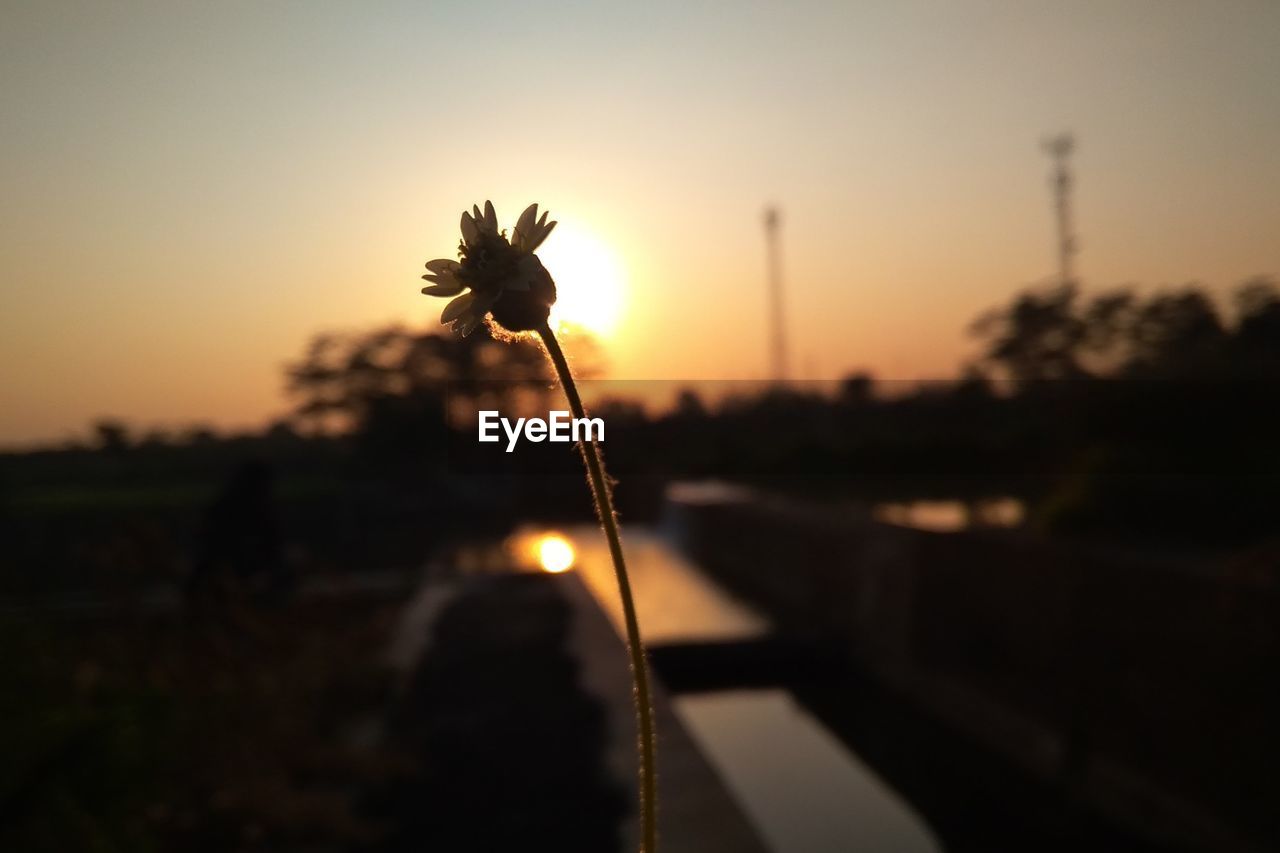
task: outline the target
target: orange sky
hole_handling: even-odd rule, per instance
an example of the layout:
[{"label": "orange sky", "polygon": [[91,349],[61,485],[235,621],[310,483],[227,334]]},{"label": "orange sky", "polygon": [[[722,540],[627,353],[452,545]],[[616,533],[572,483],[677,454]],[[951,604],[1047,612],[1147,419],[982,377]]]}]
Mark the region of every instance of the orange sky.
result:
[{"label": "orange sky", "polygon": [[1053,270],[1046,159],[1036,145],[1043,134],[1068,127],[1079,136],[1077,207],[1086,284],[1203,282],[1219,288],[1280,269],[1280,6],[1269,1],[1023,3],[777,4],[295,4],[36,4],[6,9],[0,33],[0,172],[6,192],[0,200],[1,445],[81,434],[91,419],[112,414],[140,425],[250,425],[284,411],[282,368],[318,329],[433,322],[441,305],[418,294],[422,262],[453,253],[462,207],[492,197],[507,225],[530,200],[611,247],[627,280],[619,324],[605,343],[613,375],[632,378],[756,378],[766,373],[761,207],[771,200],[783,206],[792,362],[801,377],[834,377],[862,367],[889,378],[950,376],[969,349],[962,330],[971,317]]}]

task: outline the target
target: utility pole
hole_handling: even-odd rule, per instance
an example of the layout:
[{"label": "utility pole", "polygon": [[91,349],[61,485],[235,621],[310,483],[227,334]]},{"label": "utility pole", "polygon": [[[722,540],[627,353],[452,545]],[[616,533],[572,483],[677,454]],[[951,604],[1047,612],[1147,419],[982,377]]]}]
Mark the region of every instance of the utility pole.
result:
[{"label": "utility pole", "polygon": [[1055,168],[1050,182],[1054,190],[1058,251],[1058,275],[1060,285],[1074,283],[1073,259],[1078,248],[1071,221],[1070,193],[1073,181],[1068,165],[1068,160],[1076,145],[1072,134],[1064,133],[1043,141],[1042,145],[1047,154],[1052,158]]},{"label": "utility pole", "polygon": [[769,294],[770,331],[772,366],[772,380],[776,383],[784,383],[788,377],[782,278],[779,236],[780,222],[780,214],[776,206],[768,206],[764,213],[764,224],[766,236],[768,288]]}]

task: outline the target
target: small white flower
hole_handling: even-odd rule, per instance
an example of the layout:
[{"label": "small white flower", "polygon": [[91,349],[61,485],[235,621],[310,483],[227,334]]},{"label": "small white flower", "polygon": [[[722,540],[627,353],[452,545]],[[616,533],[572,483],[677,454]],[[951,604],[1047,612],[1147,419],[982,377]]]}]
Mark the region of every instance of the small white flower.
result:
[{"label": "small white flower", "polygon": [[543,324],[556,297],[554,282],[534,253],[556,225],[545,212],[538,218],[538,204],[530,205],[520,216],[511,239],[498,229],[496,212],[491,202],[486,201],[483,213],[478,206],[462,214],[460,226],[462,238],[459,248],[460,261],[441,259],[429,261],[424,279],[433,283],[421,290],[427,296],[454,297],[442,314],[440,321],[467,336],[491,313],[496,324],[512,332],[536,330]]}]

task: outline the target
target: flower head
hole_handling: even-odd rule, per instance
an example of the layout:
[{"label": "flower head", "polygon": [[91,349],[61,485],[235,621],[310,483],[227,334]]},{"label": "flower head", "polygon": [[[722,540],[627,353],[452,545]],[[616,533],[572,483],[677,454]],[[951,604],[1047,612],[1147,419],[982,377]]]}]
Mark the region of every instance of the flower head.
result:
[{"label": "flower head", "polygon": [[538,204],[530,205],[520,216],[510,240],[505,230],[499,231],[494,206],[487,200],[483,213],[478,206],[462,214],[459,260],[437,259],[426,263],[428,274],[422,277],[433,284],[422,289],[423,294],[453,298],[445,307],[440,321],[467,336],[490,314],[497,325],[511,332],[532,331],[544,325],[557,296],[554,282],[534,252],[556,225],[555,221],[547,222],[548,213],[538,217]]}]

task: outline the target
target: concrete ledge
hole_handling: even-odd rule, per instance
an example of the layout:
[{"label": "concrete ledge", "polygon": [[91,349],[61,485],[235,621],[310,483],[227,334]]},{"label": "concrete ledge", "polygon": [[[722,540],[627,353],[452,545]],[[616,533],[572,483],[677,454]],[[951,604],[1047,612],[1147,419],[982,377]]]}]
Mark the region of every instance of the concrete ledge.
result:
[{"label": "concrete ledge", "polygon": [[[669,697],[661,685],[655,685],[654,707],[659,736],[659,829],[663,853],[766,853],[753,827],[674,713]],[[579,659],[582,687],[606,707],[609,748],[607,760],[619,786],[630,792],[633,811],[624,834],[623,849],[635,849],[637,835],[635,815],[637,762],[631,682],[625,646],[579,577],[572,573],[551,578],[572,607],[574,616],[567,649]]]}]

